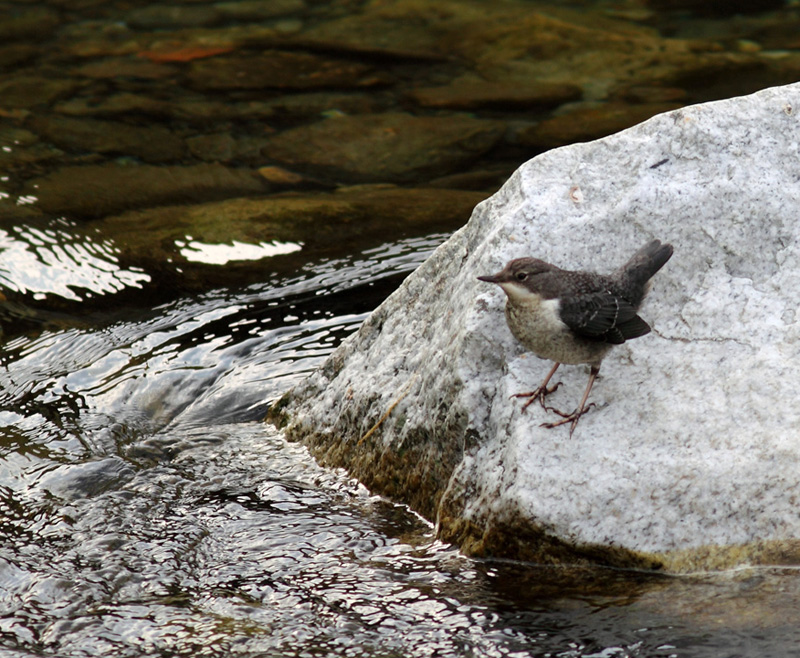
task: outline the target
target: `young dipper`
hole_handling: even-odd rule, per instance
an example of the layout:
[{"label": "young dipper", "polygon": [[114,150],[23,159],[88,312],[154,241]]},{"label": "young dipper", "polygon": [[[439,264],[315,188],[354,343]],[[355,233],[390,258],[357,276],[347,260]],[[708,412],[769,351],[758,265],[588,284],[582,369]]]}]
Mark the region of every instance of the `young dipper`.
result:
[{"label": "young dipper", "polygon": [[[586,402],[599,371],[601,362],[611,347],[651,332],[651,327],[636,314],[650,287],[650,280],[672,256],[673,246],[654,240],[635,253],[627,263],[609,276],[580,271],[567,271],[535,258],[512,259],[498,274],[477,277],[483,281],[498,284],[508,296],[504,314],[511,332],[524,347],[541,357],[556,362],[540,386],[531,392],[514,395],[529,398],[523,407],[523,411],[537,399],[544,408],[562,416],[562,420],[542,425],[551,428],[571,422],[570,437],[580,418],[588,409]],[[561,363],[572,364],[587,363],[590,367],[589,381],[578,408],[573,413],[565,413],[545,405],[544,398],[559,386],[560,382],[547,389],[548,384]]]}]

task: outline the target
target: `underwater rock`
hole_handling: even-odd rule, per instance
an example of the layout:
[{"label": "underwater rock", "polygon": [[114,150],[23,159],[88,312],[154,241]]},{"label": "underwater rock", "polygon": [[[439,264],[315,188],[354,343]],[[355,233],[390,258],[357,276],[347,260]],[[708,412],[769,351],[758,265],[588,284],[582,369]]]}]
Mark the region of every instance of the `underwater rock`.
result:
[{"label": "underwater rock", "polygon": [[[475,204],[488,195],[482,193],[456,190],[400,188],[389,186],[361,186],[332,192],[287,193],[255,198],[237,198],[201,204],[167,206],[133,211],[105,218],[95,224],[100,236],[121,248],[127,261],[149,271],[175,270],[187,278],[192,275],[192,263],[201,263],[186,245],[187,238],[196,245],[229,245],[236,242],[246,245],[272,244],[291,244],[302,250],[303,263],[313,258],[342,256],[357,250],[382,244],[388,236],[412,231],[419,233],[451,230],[465,222]],[[230,263],[224,267],[204,268],[198,279],[200,288],[221,282]]]},{"label": "underwater rock", "polygon": [[28,72],[23,72],[13,77],[9,77],[0,82],[0,108],[28,108],[48,106],[55,101],[70,95],[84,85],[81,81],[69,79],[54,79],[32,74]]},{"label": "underwater rock", "polygon": [[151,30],[187,27],[197,27],[214,25],[222,20],[222,14],[212,6],[189,6],[150,4],[147,6],[135,9],[129,12],[126,17],[126,24],[135,29]]},{"label": "underwater rock", "polygon": [[[800,565],[800,518],[797,514],[800,416],[795,394],[800,388],[800,311],[800,228],[794,212],[800,204],[800,83],[723,101],[693,106],[660,115],[614,136],[549,151],[524,164],[498,193],[476,207],[471,220],[414,272],[315,373],[285,395],[269,415],[292,439],[305,442],[322,463],[345,468],[377,493],[405,502],[438,524],[439,538],[459,545],[466,553],[556,563],[594,563],[682,572],[752,563]],[[606,359],[590,400],[596,404],[581,420],[571,440],[568,426],[548,430],[540,425],[558,417],[536,404],[521,414],[521,402],[510,396],[537,386],[551,365],[524,351],[505,325],[503,292],[475,278],[496,271],[511,258],[532,255],[566,268],[611,272],[651,238],[673,243],[676,254],[658,275],[641,311],[653,333],[615,348]],[[587,378],[583,367],[563,366],[557,378],[564,383],[547,402],[566,411],[576,407]]]},{"label": "underwater rock", "polygon": [[527,85],[509,84],[481,81],[459,81],[444,86],[416,88],[409,93],[410,98],[423,107],[459,109],[464,110],[483,108],[506,109],[540,109],[557,106],[567,102],[578,100],[581,96],[581,88],[570,84],[538,83],[534,81]]},{"label": "underwater rock", "polygon": [[390,182],[395,183],[423,181],[433,176],[445,175],[467,165],[492,148],[503,136],[505,130],[503,122],[475,119],[467,116],[419,117],[403,113],[386,113],[370,115],[337,116],[309,125],[287,130],[275,136],[263,150],[264,156],[292,167],[306,168],[321,175],[326,174],[335,180],[351,182]]},{"label": "underwater rock", "polygon": [[262,53],[243,56],[222,56],[199,60],[192,63],[188,76],[189,83],[193,88],[205,90],[261,89],[265,88],[298,89],[365,87],[388,83],[389,76],[370,65],[291,51],[269,50]]},{"label": "underwater rock", "polygon": [[146,162],[154,163],[181,159],[186,150],[184,141],[162,126],[156,125],[134,125],[122,122],[73,118],[47,114],[30,116],[26,123],[26,127],[40,135],[43,139],[67,151],[124,155],[137,157]]},{"label": "underwater rock", "polygon": [[271,0],[267,4],[261,0],[235,0],[231,1],[215,3],[214,7],[225,19],[240,21],[261,21],[304,11],[306,7],[304,0]]},{"label": "underwater rock", "polygon": [[35,38],[41,40],[48,38],[57,27],[61,21],[57,12],[43,7],[17,10],[5,7],[3,19],[0,23],[0,43],[6,44],[11,41]]},{"label": "underwater rock", "polygon": [[605,103],[592,106],[576,108],[567,113],[550,118],[519,132],[518,137],[519,143],[544,150],[577,142],[588,141],[609,135],[623,130],[660,113],[679,108],[678,104],[659,103],[636,105],[617,103]]},{"label": "underwater rock", "polygon": [[59,113],[75,116],[113,117],[137,116],[141,115],[176,119],[199,123],[204,126],[210,121],[238,118],[262,120],[270,117],[274,112],[270,102],[255,101],[243,102],[229,102],[208,100],[201,97],[184,97],[180,103],[162,100],[143,95],[124,92],[110,95],[97,101],[80,98],[75,98],[56,104],[54,108]]},{"label": "underwater rock", "polygon": [[204,164],[185,166],[123,165],[109,163],[103,165],[67,166],[41,177],[29,180],[23,188],[26,195],[36,199],[38,207],[46,212],[70,217],[93,218],[130,209],[175,203],[205,201],[246,194],[265,193],[269,188],[265,181],[254,171],[244,168],[231,168],[216,164]]}]

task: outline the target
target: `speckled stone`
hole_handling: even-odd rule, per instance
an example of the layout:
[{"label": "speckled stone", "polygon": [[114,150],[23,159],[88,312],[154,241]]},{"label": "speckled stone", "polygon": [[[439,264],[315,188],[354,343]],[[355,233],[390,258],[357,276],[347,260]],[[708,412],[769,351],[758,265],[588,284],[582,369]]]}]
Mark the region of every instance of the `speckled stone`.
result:
[{"label": "speckled stone", "polygon": [[[410,277],[321,368],[275,406],[272,417],[286,426],[288,436],[305,441],[323,462],[343,466],[375,490],[404,501],[438,523],[440,537],[470,553],[551,562],[586,562],[688,571],[747,563],[799,564],[800,436],[800,315],[797,298],[800,287],[800,83],[724,101],[688,107],[656,117],[614,136],[549,151],[523,165],[499,192],[476,208],[470,221]],[[555,415],[533,404],[524,415],[511,395],[537,386],[551,365],[522,350],[505,325],[502,292],[475,279],[477,275],[494,272],[509,259],[530,254],[567,268],[610,271],[653,237],[674,244],[675,255],[658,275],[641,312],[654,331],[611,350],[590,398],[595,404],[569,439],[569,428],[542,428]],[[547,400],[559,409],[576,407],[586,381],[584,368],[564,365],[557,375],[563,385]]]}]

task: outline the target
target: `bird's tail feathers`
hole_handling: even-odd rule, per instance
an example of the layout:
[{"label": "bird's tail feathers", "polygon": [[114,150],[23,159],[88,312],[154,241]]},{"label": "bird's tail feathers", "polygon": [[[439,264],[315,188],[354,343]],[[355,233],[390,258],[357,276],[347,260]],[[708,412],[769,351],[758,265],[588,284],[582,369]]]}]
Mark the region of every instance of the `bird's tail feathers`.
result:
[{"label": "bird's tail feathers", "polygon": [[673,253],[673,247],[669,244],[662,243],[658,240],[654,240],[636,252],[622,268],[620,268],[620,273],[628,279],[642,285],[655,275],[671,257]]}]

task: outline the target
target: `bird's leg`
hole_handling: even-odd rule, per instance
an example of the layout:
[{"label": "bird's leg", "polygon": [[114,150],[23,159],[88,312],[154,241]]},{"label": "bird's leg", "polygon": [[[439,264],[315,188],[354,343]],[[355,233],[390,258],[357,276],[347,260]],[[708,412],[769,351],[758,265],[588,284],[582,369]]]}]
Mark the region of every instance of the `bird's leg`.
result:
[{"label": "bird's leg", "polygon": [[561,382],[556,383],[554,386],[548,389],[547,385],[560,365],[560,363],[556,362],[545,378],[541,385],[536,389],[530,392],[515,394],[510,397],[517,398],[529,398],[520,411],[524,412],[529,405],[538,400],[544,409],[548,409],[544,403],[545,396],[555,391],[561,384]]},{"label": "bird's leg", "polygon": [[543,427],[550,428],[556,427],[567,423],[571,423],[570,434],[571,438],[580,417],[588,411],[595,403],[586,406],[587,400],[595,380],[599,372],[599,366],[591,366],[589,381],[586,389],[579,405],[578,409],[570,414],[565,414],[556,410],[556,413],[563,416],[562,420],[551,423],[546,423],[542,424]]}]

